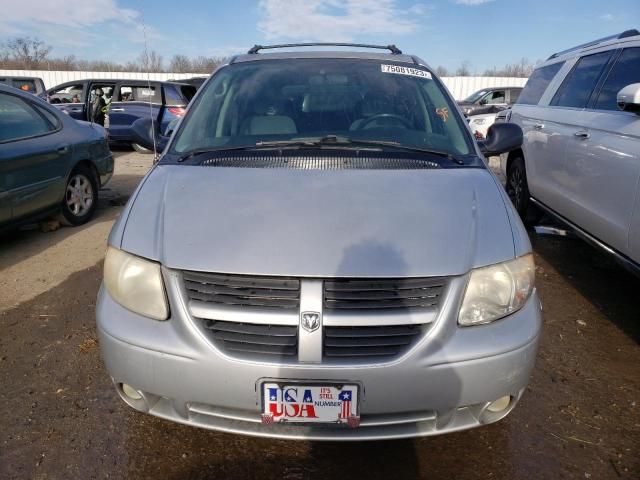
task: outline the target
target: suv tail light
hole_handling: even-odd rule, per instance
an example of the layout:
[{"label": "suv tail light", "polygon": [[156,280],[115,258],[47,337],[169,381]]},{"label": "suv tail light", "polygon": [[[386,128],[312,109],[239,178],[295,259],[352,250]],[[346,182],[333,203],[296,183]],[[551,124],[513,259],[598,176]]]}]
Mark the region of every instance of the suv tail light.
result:
[{"label": "suv tail light", "polygon": [[185,114],[186,110],[185,108],[181,107],[170,107],[169,106],[168,111],[176,116],[181,117]]}]

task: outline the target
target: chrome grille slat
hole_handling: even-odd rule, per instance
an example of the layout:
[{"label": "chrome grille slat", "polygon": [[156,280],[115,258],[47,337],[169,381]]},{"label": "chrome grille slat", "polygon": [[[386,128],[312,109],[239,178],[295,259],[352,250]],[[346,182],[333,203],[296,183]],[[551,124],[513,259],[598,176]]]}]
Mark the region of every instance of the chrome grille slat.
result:
[{"label": "chrome grille slat", "polygon": [[373,326],[351,327],[324,327],[324,357],[328,359],[335,358],[348,358],[360,360],[369,358],[374,359],[382,357],[392,357],[400,355],[407,351],[414,343],[422,331],[422,327],[418,325],[405,325],[401,326]]},{"label": "chrome grille slat", "polygon": [[325,281],[324,290],[324,304],[326,309],[367,309],[371,310],[395,308],[437,308],[445,285],[445,280],[441,278],[410,278],[408,279],[340,279]]},{"label": "chrome grille slat", "polygon": [[297,354],[298,339],[297,334],[298,326],[292,326],[252,324],[235,322],[217,321],[208,320],[203,323],[205,329],[209,331],[212,341],[222,350],[228,353],[238,353],[244,356],[261,355],[291,357]]},{"label": "chrome grille slat", "polygon": [[212,273],[190,272],[184,271],[183,275],[185,288],[190,300],[194,300],[209,303],[239,307],[269,307],[287,309],[295,309],[299,307],[300,281],[295,278],[217,274]]}]

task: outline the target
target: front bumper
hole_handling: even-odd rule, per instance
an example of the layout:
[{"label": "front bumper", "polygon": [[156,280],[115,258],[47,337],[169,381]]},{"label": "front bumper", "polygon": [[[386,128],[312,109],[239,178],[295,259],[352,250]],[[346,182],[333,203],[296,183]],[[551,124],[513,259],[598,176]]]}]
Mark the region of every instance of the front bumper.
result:
[{"label": "front bumper", "polygon": [[[540,302],[535,292],[522,310],[506,318],[484,326],[460,328],[456,325],[457,305],[465,283],[461,278],[426,337],[404,356],[390,363],[374,365],[284,365],[260,363],[229,358],[207,343],[196,326],[180,293],[178,274],[165,277],[172,313],[171,319],[163,322],[151,320],[128,311],[115,302],[104,288],[100,290],[97,307],[98,334],[105,363],[122,398],[134,408],[176,422],[222,431],[277,438],[325,440],[366,440],[416,437],[457,431],[500,420],[514,407],[527,384],[535,361],[541,324]],[[353,429],[341,427],[315,427],[261,424],[261,383],[270,379],[356,383],[360,385],[360,427]],[[507,395],[512,397],[508,407],[497,415],[485,409],[490,402]],[[141,393],[142,399],[134,400],[123,394],[122,384],[130,385]]]}]

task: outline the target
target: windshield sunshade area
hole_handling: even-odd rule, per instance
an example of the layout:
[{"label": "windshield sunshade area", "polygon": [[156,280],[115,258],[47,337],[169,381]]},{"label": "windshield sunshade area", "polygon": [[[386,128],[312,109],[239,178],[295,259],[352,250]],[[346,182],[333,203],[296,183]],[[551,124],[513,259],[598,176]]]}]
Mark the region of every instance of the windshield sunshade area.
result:
[{"label": "windshield sunshade area", "polygon": [[384,61],[344,59],[275,59],[233,64],[220,70],[195,102],[176,136],[171,153],[181,155],[197,150],[234,148],[271,142],[335,136],[356,141],[381,141],[396,142],[399,146],[441,151],[455,156],[468,155],[472,148],[454,107],[440,86],[426,69],[395,65]]}]

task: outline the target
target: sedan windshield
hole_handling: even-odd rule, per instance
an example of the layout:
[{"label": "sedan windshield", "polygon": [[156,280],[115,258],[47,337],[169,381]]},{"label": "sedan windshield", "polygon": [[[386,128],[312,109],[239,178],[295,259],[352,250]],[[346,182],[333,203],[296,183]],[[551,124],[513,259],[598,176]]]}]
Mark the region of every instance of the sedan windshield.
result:
[{"label": "sedan windshield", "polygon": [[482,96],[486,94],[488,92],[485,90],[481,90],[474,93],[465,99],[464,98],[464,102],[473,103],[474,103],[479,100]]},{"label": "sedan windshield", "polygon": [[195,101],[172,143],[171,153],[182,154],[200,150],[249,147],[266,142],[295,141],[300,138],[336,136],[359,142],[374,141],[393,142],[399,146],[444,152],[456,156],[469,154],[471,149],[465,126],[441,86],[426,69],[409,67],[385,61],[342,59],[276,59],[236,63],[222,68]]}]

